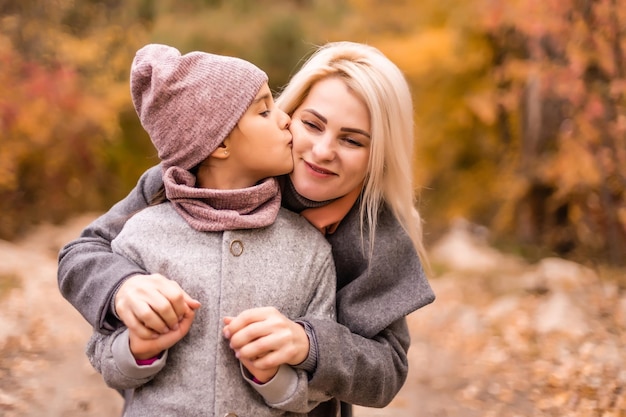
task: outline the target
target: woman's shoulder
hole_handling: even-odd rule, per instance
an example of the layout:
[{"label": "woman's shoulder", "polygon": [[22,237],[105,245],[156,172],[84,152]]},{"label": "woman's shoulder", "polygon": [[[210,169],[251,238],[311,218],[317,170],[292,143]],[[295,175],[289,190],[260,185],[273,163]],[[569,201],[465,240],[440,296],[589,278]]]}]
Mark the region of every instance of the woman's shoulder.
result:
[{"label": "woman's shoulder", "polygon": [[[395,239],[402,244],[406,243],[412,245],[411,239],[387,204],[382,204],[379,209],[376,221],[376,239]],[[335,243],[339,244],[344,241],[353,241],[356,239],[361,240],[360,205],[357,203],[343,219],[335,234],[335,239],[330,239]],[[364,239],[368,242],[367,233]]]},{"label": "woman's shoulder", "polygon": [[377,234],[380,230],[381,233],[388,234],[398,235],[399,234],[403,236],[410,241],[410,238],[408,234],[404,229],[396,216],[388,205],[384,204],[380,208],[377,221]]}]

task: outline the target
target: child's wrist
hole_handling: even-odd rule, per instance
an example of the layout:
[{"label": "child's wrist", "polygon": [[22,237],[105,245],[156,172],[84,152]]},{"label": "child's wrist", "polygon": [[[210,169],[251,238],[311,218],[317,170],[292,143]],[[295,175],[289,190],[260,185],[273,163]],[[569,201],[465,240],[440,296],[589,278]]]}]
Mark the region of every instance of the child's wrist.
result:
[{"label": "child's wrist", "polygon": [[137,365],[144,366],[150,365],[162,357],[163,353],[164,352],[159,353],[150,357],[138,358],[140,357],[135,356],[135,361]]},{"label": "child's wrist", "polygon": [[261,381],[254,376],[252,376],[252,381],[257,384],[262,385],[266,383],[268,381],[262,382],[264,381]]}]

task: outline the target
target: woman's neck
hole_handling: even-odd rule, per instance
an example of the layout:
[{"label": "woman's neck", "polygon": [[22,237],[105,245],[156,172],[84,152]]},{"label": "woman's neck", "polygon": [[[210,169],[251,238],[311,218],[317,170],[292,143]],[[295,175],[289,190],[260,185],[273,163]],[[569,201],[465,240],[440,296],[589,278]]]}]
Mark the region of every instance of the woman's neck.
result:
[{"label": "woman's neck", "polygon": [[325,206],[333,200],[319,202],[307,199],[297,192],[291,180],[289,175],[283,175],[278,178],[282,193],[282,202],[284,207],[292,211],[299,213],[305,209]]}]

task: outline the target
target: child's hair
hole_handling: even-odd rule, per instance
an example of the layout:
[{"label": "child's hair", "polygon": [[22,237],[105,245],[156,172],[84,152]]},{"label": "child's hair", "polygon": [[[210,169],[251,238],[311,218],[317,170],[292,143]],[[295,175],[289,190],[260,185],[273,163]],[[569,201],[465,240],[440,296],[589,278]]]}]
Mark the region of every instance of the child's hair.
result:
[{"label": "child's hair", "polygon": [[413,148],[414,134],[412,97],[408,84],[399,68],[377,49],[368,45],[349,42],[336,42],[323,45],[308,59],[283,90],[277,100],[277,105],[290,116],[304,100],[315,83],[328,77],[340,77],[354,93],[364,101],[371,116],[371,131],[372,145],[361,203],[361,232],[366,224],[370,239],[370,255],[373,248],[379,211],[383,202],[387,204],[410,237],[423,262],[428,263],[423,243],[421,218],[416,208],[413,181]]}]

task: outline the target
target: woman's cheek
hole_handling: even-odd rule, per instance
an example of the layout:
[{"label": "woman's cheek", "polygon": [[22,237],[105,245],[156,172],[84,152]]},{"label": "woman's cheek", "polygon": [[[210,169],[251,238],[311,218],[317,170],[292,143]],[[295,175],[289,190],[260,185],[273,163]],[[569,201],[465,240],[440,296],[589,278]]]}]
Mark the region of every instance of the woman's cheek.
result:
[{"label": "woman's cheek", "polygon": [[301,126],[294,126],[293,123],[290,129],[292,135],[293,153],[302,152],[306,147],[307,140],[306,139],[306,133]]}]

